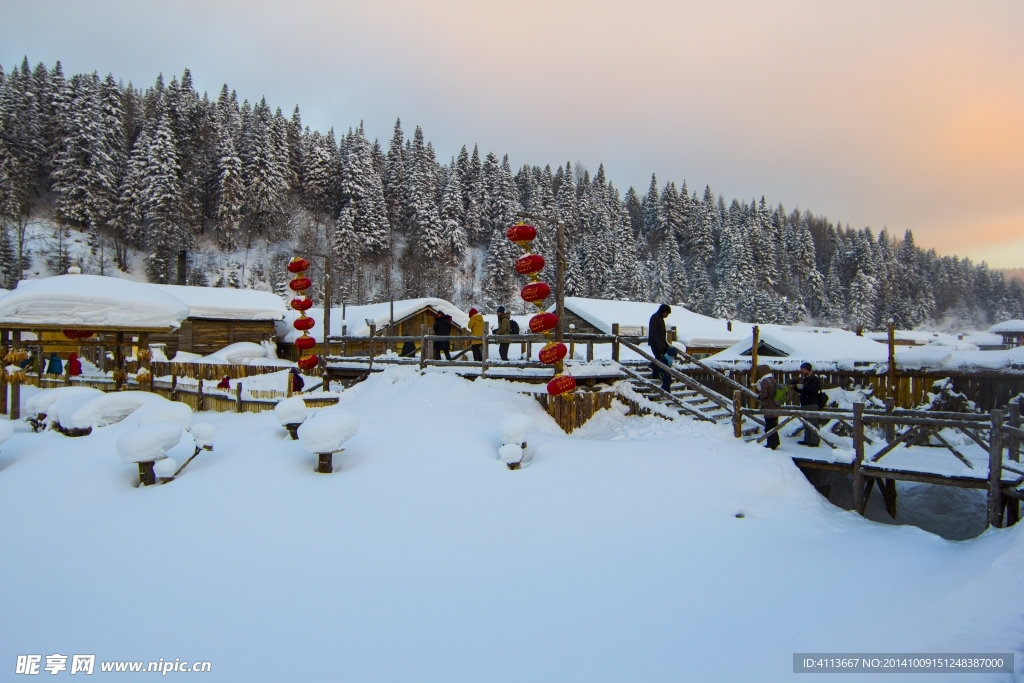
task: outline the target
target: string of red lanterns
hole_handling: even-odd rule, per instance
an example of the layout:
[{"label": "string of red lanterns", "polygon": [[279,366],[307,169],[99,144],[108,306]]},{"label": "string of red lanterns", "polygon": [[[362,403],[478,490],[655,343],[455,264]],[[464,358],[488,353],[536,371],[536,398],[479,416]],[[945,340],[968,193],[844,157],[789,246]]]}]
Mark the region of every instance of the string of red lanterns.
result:
[{"label": "string of red lanterns", "polygon": [[306,311],[312,307],[314,301],[305,295],[306,290],[312,286],[312,280],[304,274],[310,265],[308,260],[300,257],[293,257],[287,267],[289,272],[295,276],[289,283],[289,288],[298,295],[290,302],[291,307],[299,313],[299,317],[293,321],[293,327],[303,333],[294,341],[295,345],[300,351],[300,357],[297,363],[298,367],[304,370],[310,370],[318,365],[319,359],[317,355],[308,353],[316,344],[315,339],[307,333],[315,324],[314,320],[306,315]]},{"label": "string of red lanterns", "polygon": [[522,288],[520,295],[523,300],[537,307],[538,313],[530,319],[529,326],[531,332],[542,334],[549,340],[539,354],[539,359],[542,363],[555,366],[556,375],[547,385],[547,390],[550,396],[569,394],[565,397],[571,399],[577,383],[572,376],[561,374],[561,363],[567,354],[567,349],[564,344],[554,341],[551,333],[558,325],[559,320],[556,314],[545,311],[544,301],[551,295],[551,288],[546,282],[541,282],[538,275],[545,265],[545,259],[540,255],[528,253],[537,234],[536,228],[521,222],[508,228],[506,235],[509,240],[519,246],[526,254],[515,261],[516,272],[530,277],[531,283]]}]

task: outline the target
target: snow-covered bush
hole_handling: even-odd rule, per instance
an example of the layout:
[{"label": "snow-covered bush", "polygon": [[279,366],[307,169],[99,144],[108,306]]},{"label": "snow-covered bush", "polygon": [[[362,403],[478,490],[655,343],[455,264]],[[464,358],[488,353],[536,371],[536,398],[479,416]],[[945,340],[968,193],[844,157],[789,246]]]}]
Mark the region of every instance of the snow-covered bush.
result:
[{"label": "snow-covered bush", "polygon": [[154,474],[159,478],[169,478],[173,476],[177,469],[177,460],[167,457],[165,458],[154,462],[153,466]]},{"label": "snow-covered bush", "polygon": [[353,414],[337,409],[322,410],[303,423],[297,430],[299,439],[306,450],[319,455],[318,473],[333,473],[332,453],[344,450],[344,444],[358,431],[360,424],[358,418]]},{"label": "snow-covered bush", "polygon": [[103,395],[101,391],[90,387],[70,386],[42,390],[29,397],[25,404],[26,414],[25,421],[31,424],[34,431],[39,431],[47,426],[56,422],[52,417],[52,406],[60,400],[76,396],[80,398],[75,405],[79,405],[86,400],[82,397],[92,398]]},{"label": "snow-covered bush", "polygon": [[166,451],[175,446],[181,440],[182,430],[180,426],[171,422],[152,422],[135,428],[121,435],[116,442],[116,449],[123,462],[127,464],[138,464],[139,470],[140,484],[149,485],[157,483],[153,466],[154,462],[166,458]]},{"label": "snow-covered bush", "polygon": [[73,402],[79,396],[73,396],[56,402],[52,408],[58,409],[56,417],[59,429],[66,434],[76,436],[88,434],[93,429],[118,423],[143,406],[160,403],[165,404],[172,403],[157,394],[142,391],[107,392],[83,402]]},{"label": "snow-covered bush", "polygon": [[142,425],[157,422],[169,422],[179,425],[184,431],[190,428],[193,412],[189,406],[183,403],[165,400],[160,402],[155,402],[139,409],[136,413],[137,425]]},{"label": "snow-covered bush", "polygon": [[932,391],[927,393],[927,402],[917,407],[917,410],[944,412],[958,412],[973,413],[980,412],[975,403],[962,393],[955,391],[951,378],[940,379],[932,383]]},{"label": "snow-covered bush", "polygon": [[514,414],[504,419],[499,428],[501,439],[504,445],[499,450],[499,458],[511,469],[519,469],[525,452],[527,437],[533,426],[533,421],[529,416],[522,414]]},{"label": "snow-covered bush", "polygon": [[308,413],[304,400],[300,397],[292,397],[281,401],[274,407],[274,412],[280,424],[288,430],[293,440],[298,438],[297,432],[298,427],[306,421]]},{"label": "snow-covered bush", "polygon": [[197,448],[201,448],[207,450],[212,450],[216,430],[214,426],[208,423],[197,423],[192,426],[191,431],[193,437]]}]

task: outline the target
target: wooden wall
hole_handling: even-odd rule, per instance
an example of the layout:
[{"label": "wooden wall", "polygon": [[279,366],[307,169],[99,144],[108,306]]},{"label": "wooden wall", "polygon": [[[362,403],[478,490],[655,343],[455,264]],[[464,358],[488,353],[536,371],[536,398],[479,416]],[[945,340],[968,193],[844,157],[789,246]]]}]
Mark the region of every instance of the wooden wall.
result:
[{"label": "wooden wall", "polygon": [[274,321],[222,320],[190,318],[183,322],[178,331],[166,334],[150,334],[150,343],[165,343],[165,352],[168,358],[172,358],[179,350],[202,355],[208,355],[230,344],[238,342],[252,342],[257,343],[269,339],[275,339]]}]

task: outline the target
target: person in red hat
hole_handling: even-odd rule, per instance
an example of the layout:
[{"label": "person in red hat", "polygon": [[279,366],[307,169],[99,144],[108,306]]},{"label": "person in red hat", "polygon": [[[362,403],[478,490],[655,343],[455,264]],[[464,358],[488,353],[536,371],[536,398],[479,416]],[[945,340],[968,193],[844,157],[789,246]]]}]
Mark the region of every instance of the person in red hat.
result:
[{"label": "person in red hat", "polygon": [[[484,332],[484,321],[482,316],[475,308],[471,308],[468,313],[469,315],[469,322],[468,324],[470,336],[479,338],[483,336]],[[471,342],[471,350],[475,361],[479,362],[482,361],[482,339],[476,339]]]}]

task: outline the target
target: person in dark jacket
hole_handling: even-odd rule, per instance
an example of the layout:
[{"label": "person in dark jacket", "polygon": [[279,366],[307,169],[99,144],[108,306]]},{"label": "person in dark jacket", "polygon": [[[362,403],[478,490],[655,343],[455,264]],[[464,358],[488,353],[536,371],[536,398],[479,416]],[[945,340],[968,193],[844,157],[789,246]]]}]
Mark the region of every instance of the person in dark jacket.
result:
[{"label": "person in dark jacket", "polygon": [[[510,315],[502,305],[497,308],[498,326],[495,333],[499,335],[506,335],[511,334],[511,320]],[[508,355],[509,343],[501,343],[499,346],[499,353],[501,360],[508,361]]]},{"label": "person in dark jacket", "polygon": [[60,358],[56,352],[52,352],[46,368],[46,374],[57,375],[63,375],[63,364]]},{"label": "person in dark jacket", "polygon": [[[659,360],[667,366],[671,367],[673,364],[678,354],[678,350],[674,347],[670,347],[666,352]],[[655,366],[658,371],[662,381],[661,388],[666,391],[670,391],[671,389],[672,377],[669,372]]]},{"label": "person in dark jacket", "polygon": [[290,369],[291,388],[293,393],[298,393],[302,391],[304,387],[304,380],[298,371],[298,369],[294,367]]},{"label": "person in dark jacket", "polygon": [[[818,396],[822,389],[820,378],[814,374],[812,365],[808,362],[804,362],[800,368],[800,376],[792,383],[799,395],[801,409],[816,411],[820,409]],[[817,448],[820,444],[820,436],[812,430],[805,427],[805,437],[798,444]],[[806,421],[817,428],[819,424],[816,420],[807,419]]]},{"label": "person in dark jacket", "polygon": [[415,343],[411,341],[405,341],[401,348],[400,357],[414,357],[416,353]]},{"label": "person in dark jacket", "polygon": [[[775,400],[776,390],[778,385],[768,365],[757,365],[758,386],[758,398],[762,409],[771,410],[779,408]],[[765,447],[774,450],[780,446],[780,438],[777,431],[769,436]],[[767,433],[778,426],[778,417],[765,417],[765,432]]]},{"label": "person in dark jacket", "polygon": [[[666,304],[662,304],[656,312],[651,317],[649,323],[649,328],[648,343],[655,358],[661,360],[669,350],[665,320],[671,312],[671,308]],[[660,370],[652,364],[652,377],[657,380],[662,374]]]},{"label": "person in dark jacket", "polygon": [[231,390],[230,381],[230,377],[225,374],[218,384],[216,388],[226,390]]},{"label": "person in dark jacket", "polygon": [[[442,312],[438,312],[433,327],[433,334],[439,336],[450,336],[452,328],[452,318]],[[443,351],[447,360],[451,361],[450,348],[450,341],[446,340],[434,340],[433,359],[438,360],[441,358],[441,352]]]}]

